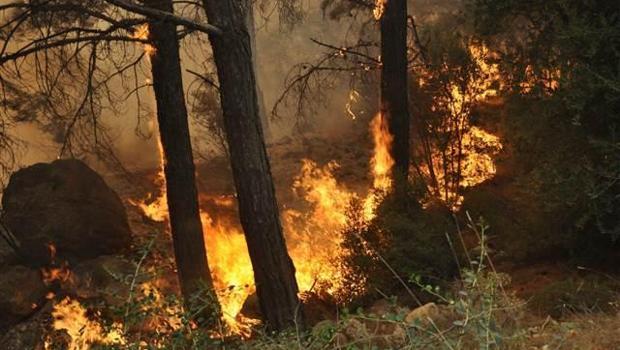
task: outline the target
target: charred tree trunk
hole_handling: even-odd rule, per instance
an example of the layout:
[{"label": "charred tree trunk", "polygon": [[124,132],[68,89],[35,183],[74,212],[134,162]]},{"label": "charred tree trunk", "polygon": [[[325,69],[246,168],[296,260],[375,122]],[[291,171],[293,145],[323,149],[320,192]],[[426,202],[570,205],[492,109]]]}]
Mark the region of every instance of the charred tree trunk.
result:
[{"label": "charred tree trunk", "polygon": [[253,268],[261,313],[269,330],[278,331],[294,326],[300,326],[302,318],[294,265],[288,254],[280,221],[274,186],[264,140],[259,111],[254,68],[252,59],[251,38],[247,26],[247,11],[251,11],[251,0],[203,0],[209,22],[223,30],[223,36],[210,36],[220,85],[220,95],[224,118],[224,125],[228,143],[232,170],[238,198],[240,219],[243,227]]},{"label": "charred tree trunk", "polygon": [[[199,211],[195,172],[183,86],[176,26],[169,22],[149,21],[150,40],[157,51],[151,56],[152,78],[157,107],[157,117],[163,154],[170,224],[179,279],[186,308],[194,308],[193,300],[198,296],[214,292],[208,264],[202,226]],[[168,12],[173,12],[172,0],[146,0],[144,5]],[[210,322],[216,320],[219,313],[216,300],[213,300],[213,308],[199,316],[211,318],[203,321]]]},{"label": "charred tree trunk", "polygon": [[384,10],[380,21],[381,33],[381,56],[382,60],[381,81],[381,109],[383,117],[388,119],[389,130],[393,137],[391,153],[395,163],[392,176],[398,181],[406,180],[408,176],[410,157],[409,137],[410,127],[410,120],[408,104],[407,73],[408,62],[407,57],[407,0],[386,0]]}]

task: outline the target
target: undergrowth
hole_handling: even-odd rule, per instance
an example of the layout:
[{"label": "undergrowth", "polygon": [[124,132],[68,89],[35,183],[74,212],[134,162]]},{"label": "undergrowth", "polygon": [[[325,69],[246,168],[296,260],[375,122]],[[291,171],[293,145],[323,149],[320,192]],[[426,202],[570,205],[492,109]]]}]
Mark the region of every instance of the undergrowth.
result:
[{"label": "undergrowth", "polygon": [[[321,321],[309,330],[285,332],[278,335],[263,333],[259,327],[250,339],[221,336],[227,332],[223,325],[218,331],[206,331],[196,325],[194,314],[182,312],[181,302],[175,296],[163,297],[154,291],[140,290],[137,286],[140,262],[135,275],[128,280],[136,286],[128,303],[117,309],[116,319],[122,319],[121,342],[109,344],[92,344],[91,348],[105,350],[120,349],[242,349],[276,350],[283,349],[317,350],[330,349],[449,349],[595,349],[594,343],[607,344],[599,349],[615,348],[614,340],[595,338],[596,332],[613,334],[596,326],[596,322],[607,322],[611,327],[620,326],[620,320],[615,316],[580,315],[559,323],[548,317],[544,322],[533,325],[526,312],[525,303],[506,290],[510,277],[496,271],[487,248],[488,225],[482,220],[474,221],[468,214],[468,232],[474,234],[479,243],[474,249],[465,249],[465,259],[459,263],[460,271],[455,283],[436,285],[420,274],[412,273],[407,276],[397,276],[395,268],[388,266],[410,298],[419,302],[417,307],[404,307],[398,298],[390,298],[386,312],[375,312],[370,309],[342,310],[337,319]],[[432,302],[421,303],[418,297],[425,294]],[[378,262],[387,265],[387,260],[380,256]],[[204,303],[213,303],[209,298],[200,300]],[[109,323],[107,330],[113,330],[113,323]]]}]

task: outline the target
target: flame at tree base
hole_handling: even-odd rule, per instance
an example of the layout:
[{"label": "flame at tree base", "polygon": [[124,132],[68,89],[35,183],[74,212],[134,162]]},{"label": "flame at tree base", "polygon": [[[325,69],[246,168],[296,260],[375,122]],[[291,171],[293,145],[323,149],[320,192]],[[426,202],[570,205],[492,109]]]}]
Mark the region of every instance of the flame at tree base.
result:
[{"label": "flame at tree base", "polygon": [[[343,272],[338,261],[344,256],[342,245],[343,239],[342,232],[347,223],[347,211],[354,200],[363,202],[363,217],[368,220],[372,219],[377,202],[377,193],[391,189],[390,173],[394,162],[390,155],[392,139],[387,127],[386,121],[380,113],[371,122],[370,129],[374,144],[374,155],[370,161],[373,184],[367,195],[362,198],[338,182],[335,177],[334,172],[339,166],[334,160],[321,168],[312,160],[303,159],[301,169],[293,183],[293,190],[305,203],[307,210],[286,209],[281,213],[282,221],[289,253],[296,267],[296,276],[301,295],[307,292],[316,292],[333,294],[342,289]],[[253,271],[243,233],[239,225],[228,218],[214,217],[202,210],[201,215],[207,253],[214,284],[222,310],[224,320],[236,334],[247,334],[248,326],[255,322],[244,317],[240,313],[246,299],[255,291]],[[153,200],[132,202],[154,221],[165,221],[168,216],[163,171],[159,172],[158,182],[162,189],[160,196]],[[215,201],[216,205],[227,206],[234,205],[234,201]]]}]

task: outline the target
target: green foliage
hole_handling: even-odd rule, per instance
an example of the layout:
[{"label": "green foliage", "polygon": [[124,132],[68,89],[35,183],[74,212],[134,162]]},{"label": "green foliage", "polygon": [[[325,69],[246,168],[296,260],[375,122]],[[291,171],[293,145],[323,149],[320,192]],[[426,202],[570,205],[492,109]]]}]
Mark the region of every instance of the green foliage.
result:
[{"label": "green foliage", "polygon": [[[468,2],[469,14],[479,37],[500,54],[498,61],[506,78],[504,95],[506,103],[502,138],[512,159],[508,174],[515,181],[499,193],[487,192],[488,196],[514,214],[512,219],[484,213],[505,236],[506,247],[515,251],[523,249],[519,257],[565,255],[592,260],[609,255],[612,244],[620,235],[620,183],[620,158],[617,133],[620,126],[620,28],[620,3],[600,0],[554,0],[541,2],[513,0],[472,0]],[[529,90],[522,89],[524,82],[531,86]],[[478,196],[477,204],[481,204],[482,197]],[[556,78],[558,85],[550,84]]]},{"label": "green foliage", "polygon": [[338,322],[326,321],[316,326],[310,334],[291,334],[275,338],[257,338],[244,345],[249,349],[287,349],[291,348],[308,349],[445,349],[524,349],[525,328],[521,323],[522,313],[524,305],[504,290],[510,279],[505,275],[496,273],[491,267],[485,244],[487,225],[482,222],[476,224],[470,223],[470,228],[476,232],[481,242],[476,254],[472,254],[467,267],[461,273],[462,278],[448,289],[424,282],[420,275],[412,275],[410,281],[413,285],[417,285],[427,293],[433,294],[441,302],[437,305],[430,303],[411,311],[398,307],[383,316],[359,310],[353,314],[344,310]]},{"label": "green foliage", "polygon": [[418,202],[419,194],[411,189],[402,195],[387,194],[377,209],[375,218],[368,224],[358,217],[360,210],[353,210],[344,234],[345,240],[343,245],[348,254],[343,263],[343,270],[346,274],[347,285],[358,285],[363,281],[367,291],[361,293],[359,301],[374,299],[379,295],[392,295],[403,290],[404,278],[412,274],[422,275],[425,280],[445,280],[453,276],[456,271],[455,257],[446,238],[447,233],[454,227],[449,210],[440,206],[423,209]]},{"label": "green foliage", "polygon": [[588,183],[594,180],[587,169],[591,162],[587,140],[577,127],[562,122],[563,114],[551,111],[560,111],[562,107],[549,101],[541,101],[515,96],[505,104],[503,115],[503,142],[510,157],[509,162],[498,164],[503,177],[492,183],[480,186],[466,193],[463,208],[477,215],[483,214],[498,233],[497,245],[511,257],[520,260],[565,256],[574,253],[582,254],[584,250],[574,251],[584,234],[594,238],[586,225],[590,219],[588,211]]}]

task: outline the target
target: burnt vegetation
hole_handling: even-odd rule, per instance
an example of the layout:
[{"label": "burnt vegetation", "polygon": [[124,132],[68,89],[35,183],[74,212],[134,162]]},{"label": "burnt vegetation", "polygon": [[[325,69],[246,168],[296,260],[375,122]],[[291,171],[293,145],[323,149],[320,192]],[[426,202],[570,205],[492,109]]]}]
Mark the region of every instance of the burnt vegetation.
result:
[{"label": "burnt vegetation", "polygon": [[620,347],[615,333],[620,323],[619,245],[620,231],[620,3],[598,0],[456,0],[200,0],[0,0],[0,348],[5,349],[474,349],[610,349]]}]

